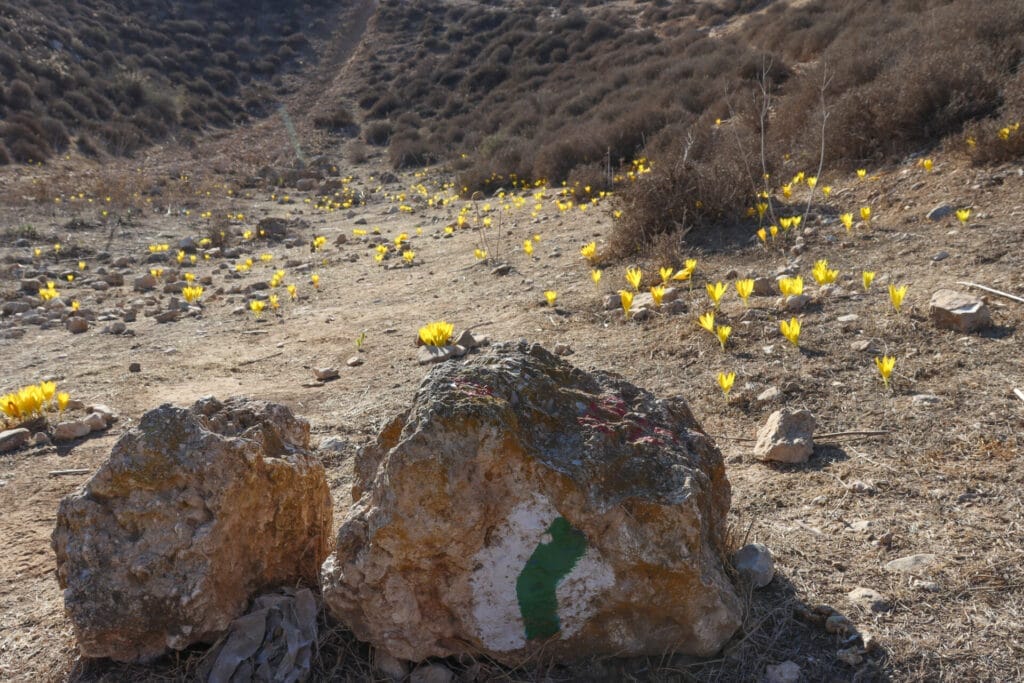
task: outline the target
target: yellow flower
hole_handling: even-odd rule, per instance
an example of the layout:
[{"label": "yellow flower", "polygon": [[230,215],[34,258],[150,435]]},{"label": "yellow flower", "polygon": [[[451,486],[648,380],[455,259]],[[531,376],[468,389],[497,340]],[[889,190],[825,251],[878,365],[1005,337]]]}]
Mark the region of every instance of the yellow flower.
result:
[{"label": "yellow flower", "polygon": [[779,279],[778,284],[781,293],[786,297],[800,295],[803,291],[803,280],[802,276],[797,276],[793,277],[786,277]]},{"label": "yellow flower", "polygon": [[907,286],[905,285],[898,287],[890,283],[889,288],[889,293],[891,302],[896,312],[899,314],[903,300],[907,291]]},{"label": "yellow flower", "polygon": [[777,226],[773,225],[772,224],[769,228],[769,232],[773,240],[774,241],[779,231]]},{"label": "yellow flower", "polygon": [[790,321],[780,321],[780,331],[787,340],[795,346],[799,347],[799,339],[801,328],[799,320],[795,317],[791,317]]},{"label": "yellow flower", "polygon": [[827,200],[830,196],[832,191],[832,187],[830,185],[826,185],[821,188],[821,189],[824,196]]},{"label": "yellow flower", "polygon": [[581,247],[580,252],[582,257],[588,261],[592,261],[596,256],[596,242],[591,242]]},{"label": "yellow flower", "polygon": [[163,268],[151,268],[150,271],[151,276],[157,279],[161,278],[163,274]]},{"label": "yellow flower", "polygon": [[268,300],[270,305],[271,309],[276,310],[279,308],[279,300],[277,295],[270,295]]},{"label": "yellow flower", "polygon": [[862,271],[862,281],[863,287],[866,293],[868,291],[872,283],[876,273],[872,271]]},{"label": "yellow flower", "polygon": [[793,216],[792,219],[792,226],[797,229],[800,225],[802,221],[802,216]]},{"label": "yellow flower", "polygon": [[58,411],[62,412],[66,409],[70,399],[69,393],[65,392],[61,392],[57,394]]},{"label": "yellow flower", "polygon": [[784,231],[788,231],[792,226],[793,219],[789,217],[779,217],[779,223],[783,230]]},{"label": "yellow flower", "polygon": [[53,246],[54,251],[58,253],[60,252],[62,247],[60,243],[55,243]]},{"label": "yellow flower", "polygon": [[665,293],[665,287],[661,285],[658,285],[650,287],[650,291],[655,307],[660,307],[663,297]]},{"label": "yellow flower", "polygon": [[523,250],[528,256],[532,255],[534,249],[533,244],[531,240],[528,239],[523,242]]},{"label": "yellow flower", "polygon": [[320,277],[318,273],[314,273],[310,276],[310,280],[314,287],[314,288],[319,289]]},{"label": "yellow flower", "polygon": [[814,189],[816,187],[818,179],[816,176],[811,176],[806,178],[806,182],[810,189]]},{"label": "yellow flower", "polygon": [[734,383],[736,375],[733,371],[727,374],[719,372],[717,376],[717,380],[718,384],[726,398],[727,401],[729,393]]},{"label": "yellow flower", "polygon": [[265,253],[260,255],[260,260],[265,263],[269,262],[273,260],[273,254],[269,253]]},{"label": "yellow flower", "polygon": [[478,248],[474,250],[474,254],[475,258],[479,260],[483,260],[487,258],[487,252],[484,250]]},{"label": "yellow flower", "polygon": [[33,249],[34,257],[39,258],[42,256],[42,249],[37,247]]},{"label": "yellow flower", "polygon": [[419,329],[418,335],[419,339],[424,345],[438,347],[442,347],[448,344],[454,329],[454,325],[443,321],[435,321],[427,324]]},{"label": "yellow flower", "polygon": [[260,319],[262,314],[265,307],[265,302],[258,300],[252,300],[249,307],[254,314],[256,319]]},{"label": "yellow flower", "polygon": [[662,283],[665,284],[671,279],[674,273],[674,269],[670,267],[664,267],[659,270],[659,273],[662,279]]},{"label": "yellow flower", "polygon": [[184,278],[190,285],[195,279],[195,275],[192,273],[186,273],[184,274]]},{"label": "yellow flower", "polygon": [[864,169],[858,169],[856,172],[858,178],[863,180],[866,176],[866,170]]},{"label": "yellow flower", "polygon": [[632,267],[627,269],[625,277],[628,283],[632,286],[635,291],[638,291],[642,280],[642,273],[641,269]]},{"label": "yellow flower", "polygon": [[599,285],[603,272],[603,271],[599,269],[592,269],[590,274],[592,280],[595,285]]},{"label": "yellow flower", "polygon": [[243,240],[247,241],[251,239],[253,234],[251,230],[247,230],[242,233]]},{"label": "yellow flower", "polygon": [[933,167],[933,162],[931,158],[927,158],[921,161],[921,165],[926,172],[930,172]]},{"label": "yellow flower", "polygon": [[759,239],[765,244],[767,243],[767,231],[763,228],[759,228],[756,233]]},{"label": "yellow flower", "polygon": [[185,258],[186,254],[183,250],[179,250],[176,255],[176,259],[179,264],[183,262]]},{"label": "yellow flower", "polygon": [[725,350],[726,342],[731,332],[731,326],[720,325],[716,328],[715,333],[720,343],[721,347],[723,351]]},{"label": "yellow flower", "polygon": [[962,224],[966,224],[970,216],[971,212],[969,208],[964,208],[956,210],[956,217]]},{"label": "yellow flower", "polygon": [[682,269],[678,271],[672,276],[672,280],[677,281],[686,281],[690,279],[694,270],[688,265]]},{"label": "yellow flower", "polygon": [[866,206],[860,208],[860,215],[861,219],[865,222],[869,222],[871,218],[871,208]]},{"label": "yellow flower", "polygon": [[406,263],[411,265],[414,261],[415,257],[415,252],[411,250],[406,250],[408,251],[403,252],[402,256]]},{"label": "yellow flower", "polygon": [[846,230],[849,231],[851,230],[853,223],[853,213],[844,213],[840,215],[840,219]]},{"label": "yellow flower", "polygon": [[557,297],[557,292],[553,290],[548,290],[544,292],[547,303],[550,307],[554,307]]},{"label": "yellow flower", "polygon": [[66,279],[69,283],[74,281],[74,275],[69,273],[69,274],[66,275]]},{"label": "yellow flower", "polygon": [[78,265],[79,269],[83,271],[86,269],[87,265],[85,261],[79,261]]},{"label": "yellow flower", "polygon": [[699,316],[698,320],[700,325],[709,332],[714,333],[715,327],[715,314],[712,310]]},{"label": "yellow flower", "polygon": [[627,290],[619,290],[620,298],[620,302],[624,311],[624,314],[627,319],[629,318],[634,296],[633,293]]},{"label": "yellow flower", "polygon": [[204,290],[204,288],[200,286],[188,286],[182,289],[182,297],[189,303],[194,303],[198,302],[202,295]]},{"label": "yellow flower", "polygon": [[717,282],[712,285],[710,282],[706,286],[706,290],[709,297],[712,301],[716,309],[719,307],[721,299],[727,290],[727,286],[722,282]]},{"label": "yellow flower", "polygon": [[819,286],[832,283],[838,278],[839,270],[829,268],[827,260],[821,259],[816,261],[812,269],[812,275]]},{"label": "yellow flower", "polygon": [[353,229],[353,235],[357,237],[367,236],[368,232],[368,231],[364,229],[360,229],[356,228],[357,229]]},{"label": "yellow flower", "polygon": [[742,300],[745,306],[748,305],[748,299],[753,292],[754,286],[754,280],[749,278],[747,279],[741,279],[736,281],[735,285],[738,295]]},{"label": "yellow flower", "polygon": [[792,195],[792,184],[784,184],[781,189],[783,194],[786,198],[790,198]]},{"label": "yellow flower", "polygon": [[313,240],[311,245],[314,252],[319,251],[327,242],[327,238],[324,236],[315,236]]},{"label": "yellow flower", "polygon": [[882,358],[876,357],[875,356],[874,361],[883,381],[885,388],[889,389],[889,379],[893,371],[895,365],[896,357],[884,356]]}]

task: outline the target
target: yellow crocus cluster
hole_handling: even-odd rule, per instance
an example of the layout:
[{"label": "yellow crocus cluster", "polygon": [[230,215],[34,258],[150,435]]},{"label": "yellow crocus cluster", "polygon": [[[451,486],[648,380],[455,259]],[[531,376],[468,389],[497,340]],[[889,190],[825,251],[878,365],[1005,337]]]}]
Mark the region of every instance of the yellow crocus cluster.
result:
[{"label": "yellow crocus cluster", "polygon": [[[0,397],[0,411],[17,422],[36,417],[42,416],[47,405],[53,398],[56,392],[56,383],[44,381],[38,384],[25,386],[16,391]],[[67,394],[61,394],[60,408],[63,409],[67,404]]]}]

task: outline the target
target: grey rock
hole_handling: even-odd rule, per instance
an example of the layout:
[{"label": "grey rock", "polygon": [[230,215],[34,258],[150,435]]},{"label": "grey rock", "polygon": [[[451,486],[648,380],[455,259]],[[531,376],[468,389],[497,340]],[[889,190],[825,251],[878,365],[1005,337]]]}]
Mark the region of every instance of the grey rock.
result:
[{"label": "grey rock", "polygon": [[410,683],[452,683],[455,677],[452,671],[442,664],[438,663],[432,663],[417,668],[412,673],[409,680]]},{"label": "grey rock", "polygon": [[91,427],[84,421],[79,420],[75,421],[67,421],[58,423],[53,429],[53,437],[54,441],[62,442],[69,441],[84,437],[90,433]]},{"label": "grey rock", "polygon": [[33,445],[37,446],[45,446],[51,444],[50,436],[45,432],[40,431],[33,435],[32,440]]},{"label": "grey rock", "polygon": [[81,421],[88,426],[91,432],[104,431],[107,427],[107,422],[102,415],[95,413],[90,413]]},{"label": "grey rock", "polygon": [[127,327],[125,323],[120,321],[117,321],[112,323],[104,329],[110,334],[119,335],[123,334],[127,331]]},{"label": "grey rock", "polygon": [[128,367],[129,373],[136,373],[141,372],[141,364],[137,362],[131,362]]},{"label": "grey rock", "polygon": [[794,313],[802,311],[810,303],[811,299],[807,294],[800,294],[798,295],[792,295],[785,298],[783,304],[783,309],[787,312]]},{"label": "grey rock", "polygon": [[753,294],[756,296],[772,296],[778,293],[776,281],[774,278],[766,277],[758,277],[754,279],[754,287]]},{"label": "grey rock", "polygon": [[28,443],[32,432],[26,428],[16,428],[0,431],[0,453],[4,453],[16,450]]},{"label": "grey rock", "polygon": [[381,649],[376,649],[373,654],[372,666],[375,671],[390,679],[393,683],[399,683],[405,679],[409,672],[409,663],[398,659]]},{"label": "grey rock", "polygon": [[347,359],[346,364],[349,367],[357,367],[363,365],[365,361],[361,356],[356,355]]},{"label": "grey rock", "polygon": [[92,404],[85,408],[86,412],[99,414],[108,426],[118,420],[117,414],[108,406],[104,404]]},{"label": "grey rock", "polygon": [[942,401],[941,397],[933,394],[918,394],[911,397],[911,404],[916,407],[931,407],[940,404]]},{"label": "grey rock", "polygon": [[323,367],[319,368],[314,368],[313,373],[316,380],[321,381],[327,381],[337,379],[340,375],[338,369],[333,367]]},{"label": "grey rock", "polygon": [[934,325],[939,328],[954,330],[963,333],[968,333],[986,328],[991,325],[991,316],[988,308],[983,301],[973,295],[948,289],[937,290],[932,296],[929,305],[929,315]]},{"label": "grey rock", "polygon": [[420,365],[424,365],[443,362],[453,357],[456,348],[452,345],[440,347],[424,345],[417,348],[417,361]]},{"label": "grey rock", "polygon": [[65,323],[66,329],[73,334],[78,334],[86,332],[89,327],[89,323],[85,318],[78,316],[71,316]]},{"label": "grey rock", "polygon": [[948,258],[949,258],[950,254],[946,251],[940,251],[933,255],[930,259],[934,262],[940,262]]},{"label": "grey rock", "polygon": [[141,276],[134,279],[133,284],[133,289],[139,292],[143,292],[152,290],[156,288],[157,282],[156,278],[152,275],[147,273],[147,274]]},{"label": "grey rock", "polygon": [[332,523],[332,506],[324,469],[309,450],[309,424],[295,418],[285,406],[243,399],[202,399],[189,409],[166,404],[143,415],[138,425],[119,438],[108,459],[82,489],[61,501],[52,540],[65,607],[83,656],[142,662],[196,643],[216,641],[245,610],[251,598],[267,587],[315,583],[319,564],[327,554]]},{"label": "grey rock", "polygon": [[757,404],[762,405],[775,402],[779,400],[781,396],[781,392],[777,387],[771,386],[762,391],[756,398]]},{"label": "grey rock", "polygon": [[895,559],[885,564],[885,569],[890,572],[917,575],[924,573],[927,569],[936,563],[938,557],[934,554],[926,553],[921,553]]},{"label": "grey rock", "polygon": [[0,309],[0,313],[5,316],[10,316],[27,312],[32,307],[27,302],[21,301],[9,301],[4,303]]},{"label": "grey rock", "polygon": [[801,679],[801,669],[795,662],[787,660],[779,664],[767,666],[763,683],[798,683]]},{"label": "grey rock", "polygon": [[872,589],[864,587],[857,587],[847,594],[848,599],[855,605],[866,611],[879,613],[889,611],[891,608],[889,601],[880,593]]},{"label": "grey rock", "polygon": [[555,344],[553,351],[557,356],[567,356],[572,355],[574,351],[570,345],[563,342],[559,342]]},{"label": "grey rock", "polygon": [[[554,661],[604,655],[635,656],[672,651],[702,656],[717,652],[741,624],[741,603],[722,566],[729,496],[722,457],[681,399],[661,400],[612,374],[583,372],[535,344],[499,344],[460,363],[444,363],[429,371],[411,405],[383,427],[376,441],[356,454],[353,504],[338,531],[337,551],[322,564],[321,585],[327,608],[361,640],[407,661],[472,653],[506,663],[541,654]],[[546,584],[557,599],[556,621],[540,621],[517,600],[517,581],[533,554],[550,545],[570,544],[574,558],[556,582]],[[637,429],[645,438],[622,439]]]},{"label": "grey rock", "polygon": [[860,317],[856,314],[846,314],[837,317],[837,322],[844,323],[849,323],[857,321]]},{"label": "grey rock", "polygon": [[772,413],[758,433],[754,451],[755,456],[761,459],[789,463],[805,463],[813,452],[813,432],[816,426],[816,420],[809,411],[785,409]]},{"label": "grey rock", "polygon": [[938,221],[954,213],[955,209],[954,207],[948,204],[941,204],[929,211],[927,215],[928,220],[934,221]]},{"label": "grey rock", "polygon": [[173,309],[158,313],[154,317],[157,323],[165,323],[177,321],[180,316],[180,309]]},{"label": "grey rock", "polygon": [[762,588],[770,584],[775,574],[773,557],[768,548],[762,544],[754,543],[745,546],[737,551],[733,556],[733,564],[738,573],[747,580],[756,588]]},{"label": "grey rock", "polygon": [[322,439],[317,450],[341,453],[345,451],[349,448],[349,442],[341,437],[332,436]]}]

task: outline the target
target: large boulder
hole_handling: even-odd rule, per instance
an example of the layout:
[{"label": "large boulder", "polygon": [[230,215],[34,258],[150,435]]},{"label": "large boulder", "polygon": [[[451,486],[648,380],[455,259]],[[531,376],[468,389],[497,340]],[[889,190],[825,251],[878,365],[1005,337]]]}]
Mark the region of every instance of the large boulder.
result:
[{"label": "large boulder", "polygon": [[513,665],[536,656],[563,660],[597,655],[714,654],[740,625],[741,603],[723,567],[730,490],[721,456],[681,399],[661,400],[612,374],[580,371],[539,346],[502,344],[465,362],[441,364],[425,378],[410,409],[392,421],[356,459],[355,504],[339,529],[337,549],[322,566],[322,591],[329,610],[361,638],[399,659],[413,660],[473,652]]},{"label": "large boulder", "polygon": [[332,521],[332,507],[324,469],[309,452],[309,425],[281,405],[232,398],[223,403],[209,397],[188,408],[164,405],[145,414],[137,426],[118,439],[108,460],[80,491],[62,500],[52,541],[57,561],[57,574],[82,655],[140,662],[201,642],[214,642],[245,609],[250,598],[264,589],[317,581],[318,568],[328,553]]}]

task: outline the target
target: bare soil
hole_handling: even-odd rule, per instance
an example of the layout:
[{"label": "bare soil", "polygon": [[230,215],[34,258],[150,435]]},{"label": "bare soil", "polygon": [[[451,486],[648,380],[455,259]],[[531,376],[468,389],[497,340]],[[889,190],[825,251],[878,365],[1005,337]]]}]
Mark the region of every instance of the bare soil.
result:
[{"label": "bare soil", "polygon": [[[77,400],[110,404],[121,418],[110,432],[66,445],[39,447],[0,456],[0,676],[6,680],[186,679],[200,653],[173,658],[146,669],[80,661],[62,603],[49,542],[58,501],[86,481],[89,474],[50,476],[56,470],[98,468],[118,436],[161,402],[187,404],[204,395],[245,395],[284,403],[311,422],[315,437],[343,439],[340,452],[324,452],[339,520],[348,507],[352,457],[388,418],[408,404],[427,368],[417,365],[414,342],[419,326],[440,318],[500,339],[570,345],[576,366],[613,370],[660,395],[683,395],[725,455],[733,493],[733,542],[764,542],[775,555],[777,575],[771,587],[749,594],[747,623],[719,659],[702,662],[679,657],[584,662],[567,669],[532,663],[512,672],[484,662],[448,662],[463,678],[529,680],[752,680],[764,675],[765,666],[789,659],[799,664],[806,680],[1011,680],[1023,678],[1024,528],[1022,522],[1024,403],[1012,390],[1024,388],[1020,335],[1024,304],[986,294],[995,326],[971,336],[934,328],[927,318],[930,293],[968,280],[1024,297],[1024,168],[974,169],[958,158],[937,158],[930,174],[913,164],[877,170],[867,179],[828,177],[835,190],[801,227],[807,250],[797,258],[786,252],[793,239],[767,250],[744,228],[734,235],[694,236],[670,262],[665,250],[636,262],[654,285],[658,268],[699,259],[692,290],[683,288],[687,312],[626,322],[621,310],[602,310],[601,296],[625,288],[625,263],[608,263],[596,287],[578,247],[594,239],[601,245],[613,228],[613,200],[561,213],[550,189],[535,221],[526,207],[502,213],[497,197],[492,228],[462,228],[445,237],[464,201],[440,207],[411,199],[420,183],[432,198],[450,178],[439,169],[401,175],[395,184],[381,184],[382,160],[337,168],[365,197],[365,205],[329,212],[315,208],[318,197],[293,190],[241,189],[236,176],[201,168],[150,201],[127,190],[103,220],[104,188],[137,186],[190,162],[158,149],[149,160],[98,168],[76,158],[41,169],[6,169],[1,179],[0,294],[13,299],[19,284],[11,260],[44,249],[34,267],[55,278],[88,262],[72,283],[57,281],[61,296],[101,315],[142,299],[164,307],[177,293],[133,293],[132,278],[148,272],[149,243],[171,243],[164,279],[177,269],[174,246],[181,237],[207,235],[203,211],[246,215],[227,226],[244,253],[239,258],[202,260],[181,270],[211,277],[200,311],[163,324],[141,313],[127,335],[106,334],[101,320],[80,336],[4,318],[0,330],[26,329],[18,338],[0,338],[3,393],[51,377]],[[734,327],[725,353],[695,319],[711,307],[703,285],[796,265],[812,294],[811,264],[823,257],[839,271],[845,295],[815,301],[799,314],[803,327],[799,350],[781,338],[777,297],[752,297],[747,309],[731,289],[718,315]],[[822,438],[807,466],[770,466],[753,459],[752,438],[771,411],[783,407],[808,408],[818,419],[820,433],[884,430],[886,435]],[[359,679],[369,675],[368,653],[337,625],[325,623],[318,678]],[[824,603],[844,615],[879,644],[853,667],[836,658],[847,637],[828,633],[812,609]],[[300,289],[295,303],[280,289],[281,309],[256,321],[238,288],[268,280],[277,268]],[[266,216],[305,219],[297,246],[241,241],[240,235]],[[375,226],[389,241],[405,231],[416,256],[412,267],[394,257],[377,264],[369,240]],[[91,273],[121,256],[130,257],[125,286],[99,292],[90,288]],[[885,571],[887,561],[916,553],[935,553],[939,561],[917,577]],[[860,585],[886,595],[892,610],[877,614],[859,610],[846,595]],[[974,208],[966,226],[951,217],[929,222],[926,212],[943,202]],[[872,224],[844,231],[835,214],[870,205]],[[891,391],[884,390],[872,358],[885,354],[898,358]],[[889,281],[910,285],[902,313],[893,312],[886,289]],[[715,383],[719,371],[738,374],[728,403]],[[315,383],[312,368],[337,366],[340,379]],[[779,401],[761,406],[754,397],[771,385],[782,391]],[[879,273],[867,294],[859,286],[862,269]],[[327,246],[314,255],[308,246],[314,235],[327,236]],[[479,264],[472,253],[487,241],[491,262]],[[255,264],[245,275],[233,269],[248,256]],[[504,277],[490,272],[498,261],[512,266]],[[558,291],[557,307],[544,304],[547,289]],[[532,258],[521,246],[539,234]],[[914,402],[918,394],[935,394],[937,403]],[[321,277],[318,291],[308,281],[314,270]],[[283,205],[272,199],[286,193],[295,203]]]}]

